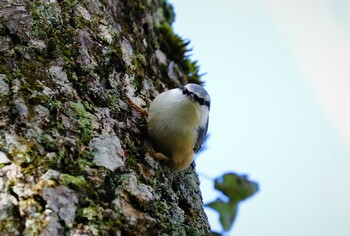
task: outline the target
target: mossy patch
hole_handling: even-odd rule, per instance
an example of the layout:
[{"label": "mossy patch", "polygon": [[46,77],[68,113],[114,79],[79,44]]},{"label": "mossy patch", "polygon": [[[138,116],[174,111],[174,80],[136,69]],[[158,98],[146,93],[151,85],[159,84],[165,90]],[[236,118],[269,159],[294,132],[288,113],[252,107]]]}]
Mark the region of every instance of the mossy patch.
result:
[{"label": "mossy patch", "polygon": [[159,33],[159,48],[167,55],[169,59],[173,61],[178,65],[185,75],[188,82],[193,83],[201,84],[199,71],[199,67],[196,61],[191,61],[188,55],[189,49],[187,48],[190,42],[191,41],[184,41],[181,37],[174,33],[170,25],[166,23],[158,26],[157,30]]},{"label": "mossy patch", "polygon": [[92,137],[93,132],[92,123],[92,114],[87,111],[86,106],[89,107],[88,105],[84,106],[83,102],[77,101],[79,102],[74,102],[69,104],[70,108],[72,108],[75,114],[74,113],[74,118],[75,118],[78,125],[78,127],[74,130],[79,134],[80,138],[80,142],[84,143],[88,142]]},{"label": "mossy patch", "polygon": [[62,184],[67,186],[71,188],[79,190],[79,189],[83,189],[87,188],[88,184],[83,176],[74,176],[67,174],[61,174],[59,178],[59,180]]}]

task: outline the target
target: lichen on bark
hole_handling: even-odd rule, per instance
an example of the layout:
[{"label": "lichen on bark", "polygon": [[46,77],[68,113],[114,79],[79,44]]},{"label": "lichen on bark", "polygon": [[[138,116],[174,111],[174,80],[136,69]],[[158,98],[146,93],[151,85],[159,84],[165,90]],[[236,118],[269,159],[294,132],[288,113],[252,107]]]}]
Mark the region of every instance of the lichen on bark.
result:
[{"label": "lichen on bark", "polygon": [[170,28],[174,15],[171,7],[163,0],[128,1],[124,0],[97,1],[39,0],[0,0],[0,201],[0,235],[205,235],[210,234],[209,224],[203,210],[198,177],[193,168],[177,173],[172,173],[165,164],[154,159],[146,153],[150,145],[147,139],[146,126],[138,113],[129,106],[125,96],[141,107],[146,108],[157,94],[165,89],[189,82],[199,82],[198,67],[186,57],[186,44]]}]

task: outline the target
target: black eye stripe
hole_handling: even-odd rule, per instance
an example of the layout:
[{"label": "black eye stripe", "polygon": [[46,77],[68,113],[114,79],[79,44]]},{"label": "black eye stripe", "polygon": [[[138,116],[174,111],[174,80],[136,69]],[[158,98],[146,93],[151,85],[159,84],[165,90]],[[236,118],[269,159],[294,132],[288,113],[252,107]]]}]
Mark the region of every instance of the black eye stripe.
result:
[{"label": "black eye stripe", "polygon": [[193,95],[193,96],[196,102],[197,101],[200,105],[204,105],[208,107],[209,109],[210,107],[210,102],[205,100],[205,99],[198,97],[198,95],[191,92],[187,89],[184,87],[181,88],[183,94],[188,95],[186,96],[192,95]]},{"label": "black eye stripe", "polygon": [[190,93],[186,88],[183,88],[182,92],[183,90],[183,94],[187,94],[186,95]]}]

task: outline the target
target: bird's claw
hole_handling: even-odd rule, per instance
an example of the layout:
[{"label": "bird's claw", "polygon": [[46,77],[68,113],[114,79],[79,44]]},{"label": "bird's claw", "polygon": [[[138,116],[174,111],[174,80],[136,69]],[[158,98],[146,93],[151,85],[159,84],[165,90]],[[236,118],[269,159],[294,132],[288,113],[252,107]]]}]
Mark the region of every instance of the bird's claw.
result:
[{"label": "bird's claw", "polygon": [[147,120],[148,114],[147,110],[144,109],[135,104],[128,96],[125,96],[125,98],[130,106],[137,112],[138,112],[145,123],[147,123]]},{"label": "bird's claw", "polygon": [[167,156],[162,153],[158,152],[153,151],[155,150],[150,150],[149,149],[148,154],[156,159],[161,161],[165,161],[169,162],[171,159],[167,157]]}]

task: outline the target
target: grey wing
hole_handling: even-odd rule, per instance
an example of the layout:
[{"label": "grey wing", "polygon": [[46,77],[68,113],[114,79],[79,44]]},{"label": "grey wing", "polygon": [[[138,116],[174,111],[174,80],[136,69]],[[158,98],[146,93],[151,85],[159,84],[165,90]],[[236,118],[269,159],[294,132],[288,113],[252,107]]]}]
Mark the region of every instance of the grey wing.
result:
[{"label": "grey wing", "polygon": [[194,152],[196,153],[200,150],[203,143],[206,137],[207,131],[208,130],[209,116],[206,123],[206,125],[203,129],[203,127],[198,128],[197,133],[197,138],[196,143],[194,148]]}]

